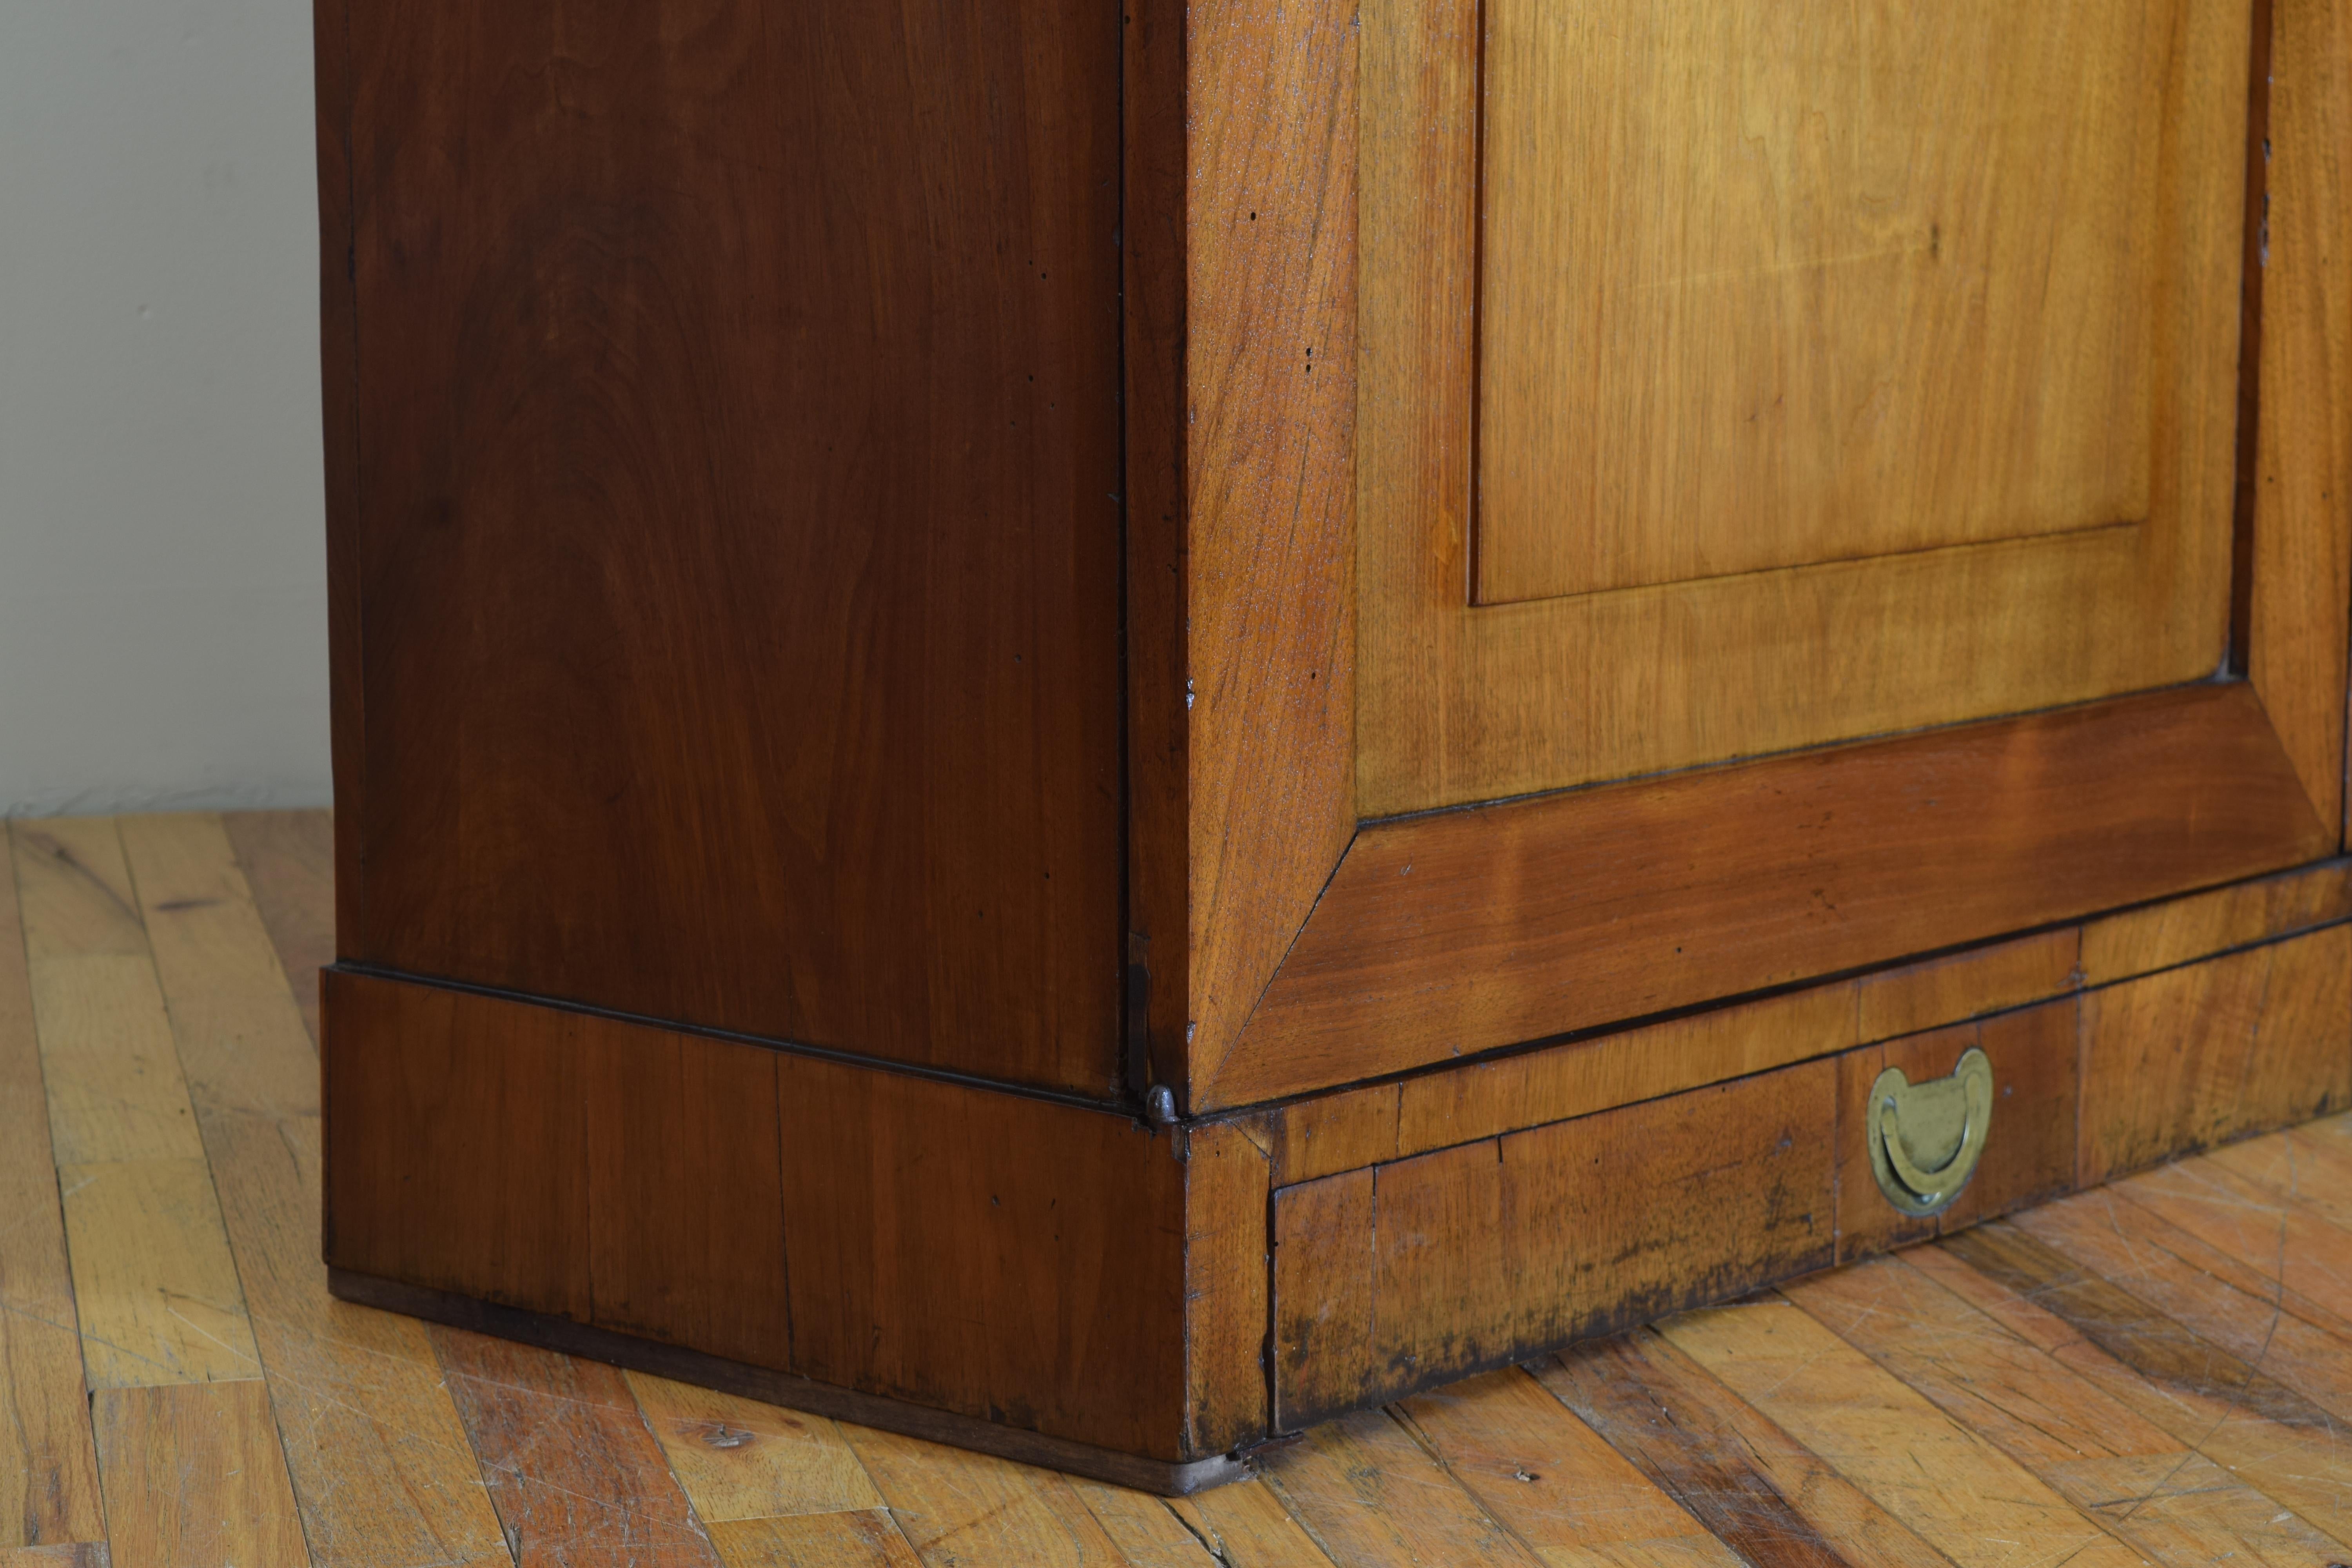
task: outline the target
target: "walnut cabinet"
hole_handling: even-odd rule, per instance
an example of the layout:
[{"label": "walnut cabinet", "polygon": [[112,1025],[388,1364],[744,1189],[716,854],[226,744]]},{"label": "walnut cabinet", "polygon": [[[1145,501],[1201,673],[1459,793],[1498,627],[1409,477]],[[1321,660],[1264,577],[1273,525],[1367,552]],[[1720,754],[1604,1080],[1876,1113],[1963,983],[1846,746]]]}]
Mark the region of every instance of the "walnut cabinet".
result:
[{"label": "walnut cabinet", "polygon": [[2189,1150],[2352,1103],[2352,889],[2345,853],[2347,612],[2352,570],[2352,0],[926,0],[337,1],[317,9],[340,961],[326,979],[327,1255],[341,1294],[1144,1486],[1207,1485],[1255,1445],[1347,1409],[1986,1217]]}]

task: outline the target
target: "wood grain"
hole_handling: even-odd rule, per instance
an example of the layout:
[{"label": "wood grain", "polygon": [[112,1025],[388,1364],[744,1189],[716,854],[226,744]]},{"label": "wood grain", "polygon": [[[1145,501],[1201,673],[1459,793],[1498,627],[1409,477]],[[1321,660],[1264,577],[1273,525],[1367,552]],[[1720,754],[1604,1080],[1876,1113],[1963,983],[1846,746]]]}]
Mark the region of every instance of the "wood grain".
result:
[{"label": "wood grain", "polygon": [[2352,1344],[2352,1232],[2207,1158],[2163,1164],[2114,1186],[2113,1191],[2221,1255],[2201,1254],[2209,1271],[2252,1293],[2266,1294],[2284,1310]]},{"label": "wood grain", "polygon": [[583,1115],[580,1089],[586,1024],[583,1016],[330,969],[324,976],[325,1255],[328,1264],[587,1321],[592,1312]]},{"label": "wood grain", "polygon": [[1738,1568],[1744,1560],[1522,1370],[1510,1368],[1415,1396],[1402,1405],[1399,1415],[1488,1513],[1547,1562],[1663,1562],[1705,1568]]},{"label": "wood grain", "polygon": [[[330,1567],[398,1568],[508,1560],[503,1540],[422,1324],[330,1300],[321,1257],[320,1065],[226,824],[206,816],[123,818],[121,837],[181,1058],[186,1062],[213,1184],[253,1331],[312,1561]],[[298,901],[281,918],[297,928],[323,924],[332,890],[315,879],[281,890]]]},{"label": "wood grain", "polygon": [[1211,0],[1187,13],[1188,114],[1186,404],[1191,996],[1185,1055],[1191,1086],[1213,1080],[1354,831],[1354,421],[1356,416],[1358,36],[1353,5],[1332,0],[1272,8],[1241,0]]},{"label": "wood grain", "polygon": [[2322,818],[2344,823],[2346,807],[2347,617],[2352,614],[2352,524],[2345,502],[2352,489],[2352,284],[2344,262],[2352,253],[2352,193],[2341,152],[2352,129],[2352,22],[2337,0],[2272,0],[2263,205],[2261,348],[2247,670]]},{"label": "wood grain", "polygon": [[1125,1561],[1136,1568],[1221,1568],[1198,1537],[1171,1510],[1171,1500],[1114,1485],[1073,1476],[1066,1479]]},{"label": "wood grain", "polygon": [[[1421,1150],[1401,1148],[1402,1096],[1407,1086],[1392,1083],[1318,1096],[1246,1119],[1244,1124],[1262,1127],[1274,1171],[1275,1185],[1286,1185],[1374,1163]],[[1462,1137],[1441,1142],[1469,1141]]]},{"label": "wood grain", "polygon": [[276,1121],[246,1113],[206,1111],[204,1123],[212,1170],[312,1561],[320,1568],[429,1568],[447,1564],[494,1564],[511,1561],[425,1326],[415,1320],[331,1300],[320,1249],[321,1149],[317,1118]]},{"label": "wood grain", "polygon": [[2352,1105],[2352,927],[2340,926],[2089,993],[2083,999],[2082,1184],[2092,1184],[2163,1159]]},{"label": "wood grain", "polygon": [[413,0],[363,0],[331,24],[348,37],[349,93],[327,136],[350,147],[346,230],[324,240],[351,273],[355,473],[331,521],[348,578],[338,734],[348,731],[343,955],[383,967],[1108,1095],[1116,1088],[1120,906],[1120,14],[1079,1],[903,16],[842,0],[773,15],[756,4],[492,12]]},{"label": "wood grain", "polygon": [[277,1120],[319,1114],[319,1059],[220,819],[207,814],[120,818],[125,860],[136,886],[139,908],[170,1019],[170,1033],[194,1105],[206,1112],[248,1111]]},{"label": "wood grain", "polygon": [[1278,1189],[1272,1203],[1274,1276],[1272,1306],[1273,1421],[1276,1431],[1297,1431],[1346,1411],[1378,1381],[1371,1363],[1377,1266],[1373,1170],[1365,1168]]},{"label": "wood grain", "polygon": [[[1483,63],[1477,565],[1480,603],[1530,599],[2088,528],[2149,517],[2154,354],[2169,204],[2236,151],[2226,142],[2198,149],[2193,173],[2145,155],[2173,119],[2231,90],[2221,70],[2166,70],[2184,5],[1812,13],[1766,0],[1696,11],[1663,5],[1628,7],[1601,41],[1535,5],[1511,0],[1490,9]],[[2202,256],[2184,312],[2194,332],[2233,331],[2234,274]],[[2061,58],[2112,86],[2088,94]]]},{"label": "wood grain", "polygon": [[2352,917],[2352,864],[2337,858],[2314,867],[2247,881],[2086,921],[2081,934],[2081,964],[2084,984],[2103,985]]},{"label": "wood grain", "polygon": [[2223,1560],[2322,1563],[2334,1543],[2293,1517],[2279,1521],[2277,1503],[2007,1331],[1925,1275],[1888,1258],[1799,1283],[1784,1290],[1801,1309],[1928,1399],[1956,1423],[1993,1445],[2154,1563]]},{"label": "wood grain", "polygon": [[779,1062],[787,1248],[791,1262],[794,1371],[823,1381],[1157,1459],[1206,1457],[1185,1452],[1184,1167],[1170,1144],[1121,1116],[825,1061],[797,1058]]},{"label": "wood grain", "polygon": [[604,1327],[686,1345],[730,1359],[782,1369],[792,1362],[776,1053],[754,1046],[606,1025],[590,1036],[583,1067],[592,1321]]},{"label": "wood grain", "polygon": [[2010,1225],[1994,1225],[1966,1233],[1941,1247],[1916,1249],[1905,1259],[2175,1437],[2191,1445],[2347,1546],[2352,1542],[2352,1455],[2346,1454],[2337,1422],[2316,1405]]},{"label": "wood grain", "polygon": [[2253,695],[2242,684],[2203,685],[2061,712],[1389,825],[1359,836],[1215,1086],[1195,1102],[1244,1104],[1893,960],[2307,860],[2332,848]]},{"label": "wood grain", "polygon": [[1534,1367],[1534,1374],[1548,1390],[1747,1561],[1762,1568],[1841,1568],[1846,1564],[1885,1564],[1892,1568],[1947,1568],[1948,1561],[1808,1449],[1653,1331],[1643,1331],[1574,1348]]},{"label": "wood grain", "polygon": [[626,1385],[698,1518],[705,1523],[762,1518],[828,1514],[880,1509],[884,1502],[835,1421],[641,1373],[625,1373]]},{"label": "wood grain", "polygon": [[105,1530],[56,1173],[54,1170],[35,1019],[8,836],[0,833],[0,1549],[104,1541]]},{"label": "wood grain", "polygon": [[2210,1254],[2189,1236],[2103,1188],[2016,1215],[2018,1228],[2170,1318],[2194,1336],[2255,1367],[2295,1393],[2303,1408],[2315,1405],[2338,1423],[2352,1418],[2352,1363],[2345,1355],[2346,1341],[2281,1309],[2273,1291],[2221,1279],[2207,1268]]},{"label": "wood grain", "polygon": [[319,972],[334,959],[333,889],[334,829],[331,813],[314,810],[226,812],[220,819],[314,1045],[319,1037]]},{"label": "wood grain", "polygon": [[1870,974],[1856,983],[1857,1039],[1864,1042],[1889,1039],[2045,1000],[2078,987],[2084,981],[2079,968],[2083,934],[2079,928],[2066,927]]},{"label": "wood grain", "polygon": [[[1275,1313],[1276,1424],[1282,1430],[1352,1406],[1398,1395],[1826,1264],[1832,1251],[1834,1066],[1825,1060],[1383,1165],[1374,1170],[1369,1214],[1349,1175],[1277,1193]],[[1351,1260],[1360,1245],[1372,1252],[1369,1303]]]},{"label": "wood grain", "polygon": [[[1469,605],[1471,469],[1486,438],[1474,395],[1480,178],[1478,35],[1464,11],[1377,6],[1364,12],[1360,497],[1359,807],[1368,817],[1418,811],[2109,696],[2210,676],[2225,652],[2242,185],[2247,24],[2241,7],[2189,7],[2152,65],[2165,94],[2153,293],[2145,300],[2150,379],[2148,523],[1505,605]],[[1580,57],[1638,71],[1639,61],[1601,49]],[[1618,178],[1638,184],[1643,166],[1621,159]]]},{"label": "wood grain", "polygon": [[60,1163],[199,1157],[202,1147],[114,819],[53,819],[12,826],[16,884],[47,1088],[51,1142]]},{"label": "wood grain", "polygon": [[709,1531],[713,1546],[727,1568],[919,1568],[919,1562],[886,1510],[865,1510],[714,1522]]},{"label": "wood grain", "polygon": [[104,1481],[112,1568],[308,1568],[310,1560],[272,1421],[270,1395],[261,1381],[97,1389],[90,1406]]},{"label": "wood grain", "polygon": [[1269,1429],[1267,1373],[1270,1253],[1269,1163],[1265,1153],[1238,1127],[1202,1126],[1189,1131],[1184,1172],[1185,1447],[1190,1454],[1222,1453],[1259,1438]]},{"label": "wood grain", "polygon": [[1398,1568],[1432,1562],[1533,1568],[1542,1561],[1464,1489],[1384,1411],[1365,1409],[1313,1427],[1296,1442],[1268,1450],[1262,1464],[1266,1483],[1333,1562],[1352,1568]]},{"label": "wood grain", "polygon": [[941,1447],[892,1433],[851,1426],[845,1435],[887,1499],[898,1528],[930,1568],[965,1562],[1034,1563],[1040,1568],[1071,1568],[1096,1563],[1119,1563],[1126,1561],[1068,1478],[999,1458]]},{"label": "wood grain", "polygon": [[2141,1558],[2069,1505],[2063,1497],[1979,1436],[1949,1420],[1928,1401],[1786,1300],[1775,1299],[1687,1315],[1661,1326],[1664,1335],[1732,1390],[1838,1469],[1851,1482],[1960,1568],[2067,1560],[2089,1568],[2137,1564]]},{"label": "wood grain", "polygon": [[1234,1568],[1334,1568],[1333,1562],[1288,1512],[1269,1484],[1255,1478],[1170,1502],[1170,1508],[1221,1562]]},{"label": "wood grain", "polygon": [[[1905,1037],[1844,1054],[1838,1059],[1838,1258],[1843,1262],[1933,1236],[1950,1234],[1979,1221],[2072,1191],[2075,1182],[2078,1106],[2077,1005],[2072,998],[2005,1014],[1970,1025]],[[1944,1211],[1921,1219],[1904,1215],[1885,1199],[1876,1184],[1869,1152],[1871,1088],[1886,1067],[1901,1068],[1912,1084],[1948,1075],[1971,1047],[1983,1051],[1993,1069],[1994,1095],[1991,1123],[1976,1173]]]},{"label": "wood grain", "polygon": [[86,1375],[92,1389],[254,1379],[261,1371],[235,1262],[228,1248],[209,1170],[204,1159],[114,1162],[58,1168]]},{"label": "wood grain", "polygon": [[436,1325],[431,1335],[518,1568],[556,1563],[676,1568],[699,1564],[716,1568],[720,1561],[639,1414],[620,1373],[614,1368]]}]

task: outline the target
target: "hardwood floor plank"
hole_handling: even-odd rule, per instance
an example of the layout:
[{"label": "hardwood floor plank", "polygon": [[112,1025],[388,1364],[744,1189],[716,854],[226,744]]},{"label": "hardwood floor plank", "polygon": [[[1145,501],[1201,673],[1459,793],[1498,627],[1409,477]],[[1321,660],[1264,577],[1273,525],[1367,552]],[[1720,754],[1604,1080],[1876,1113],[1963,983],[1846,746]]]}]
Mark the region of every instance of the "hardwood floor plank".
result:
[{"label": "hardwood floor plank", "polygon": [[1073,1476],[1067,1481],[1124,1558],[1137,1568],[1218,1568],[1203,1543],[1169,1508],[1167,1499]]},{"label": "hardwood floor plank", "polygon": [[957,1449],[888,1432],[845,1424],[841,1429],[885,1499],[901,1532],[928,1568],[956,1568],[960,1564],[1021,1563],[1026,1568],[1061,1568],[1129,1562],[1067,1478],[992,1456]]},{"label": "hardwood floor plank", "polygon": [[1780,1297],[1686,1314],[1659,1326],[1666,1337],[1961,1568],[2072,1563],[2082,1568],[2126,1568],[2141,1557],[2084,1517],[2055,1491],[1985,1441],[1948,1419],[1927,1400]]},{"label": "hardwood floor plank", "polygon": [[2113,1191],[2204,1245],[2196,1255],[2207,1268],[2247,1293],[2276,1299],[2298,1318],[2352,1342],[2352,1233],[2208,1159],[2195,1159],[2160,1166],[2116,1185]]},{"label": "hardwood floor plank", "polygon": [[99,1389],[91,1405],[105,1489],[113,1568],[307,1568],[309,1559],[278,1445],[267,1389],[257,1381]]},{"label": "hardwood floor plank", "polygon": [[36,960],[32,973],[54,1150],[59,1163],[198,1158],[202,1151],[191,1103],[151,963],[145,955],[91,954]]},{"label": "hardwood floor plank", "polygon": [[124,861],[153,951],[177,1051],[185,1068],[226,1232],[238,1272],[311,1551],[320,1568],[416,1568],[437,1564],[509,1561],[498,1521],[423,1324],[330,1300],[318,1241],[321,1231],[318,1061],[226,831],[216,818],[194,815],[123,818]]},{"label": "hardwood floor plank", "polygon": [[2209,1161],[2340,1226],[2352,1228],[2352,1136],[2347,1136],[2352,1117],[2336,1117],[2222,1148],[2205,1156]]},{"label": "hardwood floor plank", "polygon": [[2352,1547],[2352,1445],[2340,1422],[2298,1393],[2195,1334],[2129,1293],[2011,1226],[1996,1224],[1905,1255],[1905,1260],[2177,1439],[2188,1444],[2338,1541]]},{"label": "hardwood floor plank", "polygon": [[720,1561],[615,1368],[437,1325],[429,1331],[518,1568],[688,1568]]},{"label": "hardwood floor plank", "polygon": [[707,1524],[740,1520],[879,1510],[884,1501],[835,1421],[634,1371],[623,1374],[632,1394],[698,1517]]},{"label": "hardwood floor plank", "polygon": [[59,1177],[87,1379],[93,1389],[258,1378],[261,1371],[236,1268],[230,1256],[207,1164],[200,1159],[119,1162],[59,1167]]},{"label": "hardwood floor plank", "polygon": [[1750,1563],[1761,1568],[1950,1568],[1949,1560],[1655,1331],[1648,1329],[1576,1347],[1533,1369],[1546,1388]]},{"label": "hardwood floor plank", "polygon": [[203,1122],[215,1179],[312,1555],[319,1568],[430,1568],[443,1564],[510,1563],[504,1540],[425,1326],[420,1321],[330,1299],[320,1249],[320,1129],[316,1117],[280,1121],[245,1113],[206,1111]]},{"label": "hardwood floor plank", "polygon": [[1254,1478],[1171,1501],[1170,1507],[1225,1568],[1335,1568],[1334,1563],[1297,1521],[1290,1516],[1275,1492],[1261,1479]]},{"label": "hardwood floor plank", "polygon": [[1357,1411],[1307,1431],[1296,1441],[1266,1452],[1262,1472],[1288,1511],[1342,1568],[1386,1568],[1423,1563],[1514,1564],[1532,1568],[1541,1561],[1430,1457],[1399,1424],[1383,1410]]},{"label": "hardwood floor plank", "polygon": [[7,1562],[12,1548],[103,1542],[104,1524],[49,1128],[8,834],[0,833],[0,1565]]},{"label": "hardwood floor plank", "polygon": [[319,972],[334,956],[333,826],[331,812],[314,810],[226,812],[221,819],[313,1043],[319,1038]]},{"label": "hardwood floor plank", "polygon": [[319,1061],[220,820],[207,814],[121,817],[121,831],[124,855],[169,1016],[170,1027],[192,1100],[208,1111],[247,1111],[280,1118],[319,1113]]},{"label": "hardwood floor plank", "polygon": [[919,1560],[884,1509],[739,1520],[712,1523],[709,1531],[713,1544],[727,1568],[919,1568]]},{"label": "hardwood floor plank", "polygon": [[1688,1564],[1693,1568],[1739,1568],[1743,1560],[1524,1371],[1516,1366],[1411,1397],[1399,1407],[1420,1438],[1488,1512],[1549,1563],[1564,1560],[1622,1563]]},{"label": "hardwood floor plank", "polygon": [[1894,1258],[1798,1282],[1783,1290],[1801,1309],[1928,1399],[1955,1422],[1990,1442],[2156,1563],[2242,1560],[2319,1566],[2326,1563],[2333,1543],[2265,1496],[2007,1330],[1927,1276]]},{"label": "hardwood floor plank", "polygon": [[2210,1247],[2114,1192],[2092,1191],[2014,1217],[2021,1229],[2176,1320],[2200,1338],[2265,1371],[2340,1419],[2352,1420],[2352,1352],[2343,1341],[2297,1317],[2257,1280],[2254,1294],[2209,1269]]},{"label": "hardwood floor plank", "polygon": [[0,1568],[110,1568],[109,1546],[102,1542],[79,1542],[25,1547],[0,1548]]},{"label": "hardwood floor plank", "polygon": [[59,817],[14,821],[8,824],[27,956],[35,965],[47,958],[104,954],[144,956],[145,937],[121,855],[118,827],[113,817]]}]

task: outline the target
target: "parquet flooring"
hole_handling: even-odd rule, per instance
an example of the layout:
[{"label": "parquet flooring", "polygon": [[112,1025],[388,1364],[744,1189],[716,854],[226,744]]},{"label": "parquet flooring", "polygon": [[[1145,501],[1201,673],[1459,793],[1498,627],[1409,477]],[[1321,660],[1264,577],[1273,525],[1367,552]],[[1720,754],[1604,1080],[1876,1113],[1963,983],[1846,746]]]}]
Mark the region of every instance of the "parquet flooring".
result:
[{"label": "parquet flooring", "polygon": [[1930,1245],[1331,1423],[1264,1454],[1251,1480],[1176,1503],[331,1301],[319,1257],[316,970],[331,953],[331,869],[323,813],[16,821],[0,841],[0,1566],[443,1568],[454,1564],[1209,1568],[1503,1563],[1570,1568],[2275,1564],[2326,1568],[2352,1559],[2352,1117],[2251,1141]]}]

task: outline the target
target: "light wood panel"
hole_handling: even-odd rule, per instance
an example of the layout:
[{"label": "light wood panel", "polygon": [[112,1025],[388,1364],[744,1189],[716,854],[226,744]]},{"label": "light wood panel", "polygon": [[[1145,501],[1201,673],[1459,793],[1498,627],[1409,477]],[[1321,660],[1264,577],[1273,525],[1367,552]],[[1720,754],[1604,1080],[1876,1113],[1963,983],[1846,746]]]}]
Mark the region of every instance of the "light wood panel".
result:
[{"label": "light wood panel", "polygon": [[222,1225],[209,1167],[203,1158],[60,1165],[58,1172],[87,1377],[93,1389],[258,1378],[261,1369],[237,1275]]},{"label": "light wood panel", "polygon": [[[1483,66],[1476,569],[1481,602],[1534,599],[2147,520],[2159,293],[2181,167],[2160,158],[2172,115],[2211,124],[2195,98],[2231,100],[2231,81],[2201,59],[2176,76],[2167,67],[2191,0],[2047,7],[2023,0],[1953,9],[1878,4],[1828,9],[1776,0],[1704,7],[1633,3],[1600,20],[1525,0],[1490,5]],[[2235,332],[2233,274],[2203,256],[2180,314],[2191,333]],[[2200,167],[2236,160],[2232,143],[2189,148]]]},{"label": "light wood panel", "polygon": [[1360,1411],[1312,1428],[1298,1442],[1268,1452],[1263,1468],[1268,1485],[1335,1562],[1348,1568],[1402,1568],[1426,1563],[1537,1568],[1542,1560],[1463,1489],[1385,1411]]},{"label": "light wood panel", "polygon": [[2252,692],[2242,683],[2209,683],[2027,718],[1381,825],[1359,835],[1235,1048],[1195,1104],[1248,1104],[1930,952],[2308,861],[2334,849]]},{"label": "light wood panel", "polygon": [[222,822],[251,894],[314,1045],[319,1037],[319,971],[333,961],[333,831],[331,816],[322,811],[240,811],[223,814]]},{"label": "light wood panel", "polygon": [[850,1443],[891,1503],[892,1519],[929,1568],[943,1568],[961,1561],[1034,1563],[1039,1568],[1079,1568],[1083,1564],[1123,1562],[1118,1550],[1068,1478],[989,1455],[943,1447],[896,1434],[853,1426],[845,1428]]},{"label": "light wood panel", "polygon": [[885,1510],[743,1520],[713,1524],[709,1531],[713,1545],[727,1568],[918,1568],[919,1560]]},{"label": "light wood panel", "polygon": [[2210,150],[2168,164],[2161,295],[2150,331],[2155,385],[2149,513],[2178,526],[2109,528],[1564,599],[1473,608],[1467,605],[1474,425],[1477,47],[1468,9],[1383,3],[1363,10],[1359,501],[1359,807],[1368,817],[1514,795],[1656,770],[2114,695],[2211,674],[2224,655],[2242,187],[2248,36],[2242,6],[2193,5],[2165,62],[2168,146]]}]

